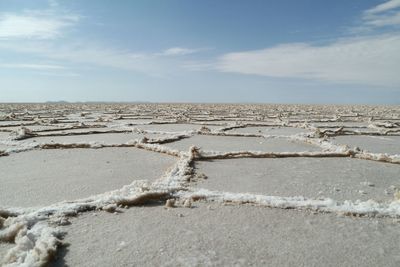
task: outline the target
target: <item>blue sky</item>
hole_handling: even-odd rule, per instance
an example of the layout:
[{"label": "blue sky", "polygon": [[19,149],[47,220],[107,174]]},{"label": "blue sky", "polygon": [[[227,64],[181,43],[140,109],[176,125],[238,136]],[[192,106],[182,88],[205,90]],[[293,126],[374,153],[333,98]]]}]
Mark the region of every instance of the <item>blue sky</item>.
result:
[{"label": "blue sky", "polygon": [[161,0],[126,1],[74,0],[0,0],[0,102],[38,102],[51,100],[86,101],[210,102],[312,103],[345,103],[400,104],[400,0],[341,0],[331,1],[309,0],[227,1]]}]

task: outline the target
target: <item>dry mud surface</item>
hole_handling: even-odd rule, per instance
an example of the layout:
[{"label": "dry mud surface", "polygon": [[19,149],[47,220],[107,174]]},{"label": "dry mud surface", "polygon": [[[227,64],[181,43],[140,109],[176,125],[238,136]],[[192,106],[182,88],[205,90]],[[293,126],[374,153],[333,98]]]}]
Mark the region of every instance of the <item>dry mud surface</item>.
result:
[{"label": "dry mud surface", "polygon": [[164,104],[0,104],[0,266],[303,266],[400,266],[400,106],[242,105]]}]

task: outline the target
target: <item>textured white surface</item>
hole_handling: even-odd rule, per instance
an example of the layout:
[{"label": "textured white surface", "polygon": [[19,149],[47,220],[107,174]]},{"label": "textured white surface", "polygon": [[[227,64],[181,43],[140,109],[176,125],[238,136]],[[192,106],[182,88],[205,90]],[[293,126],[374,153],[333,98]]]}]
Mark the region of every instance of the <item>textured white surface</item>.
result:
[{"label": "textured white surface", "polygon": [[[398,139],[400,135],[400,111],[398,107],[269,105],[248,105],[96,104],[88,105],[0,104],[0,130],[16,130],[24,140],[11,140],[4,133],[0,134],[0,151],[4,146],[7,151],[0,153],[0,256],[5,266],[40,266],[50,263],[56,266],[125,266],[129,265],[202,266],[253,265],[290,266],[294,265],[359,266],[398,266],[400,203],[398,178],[400,155],[382,153],[396,151],[397,141],[383,147],[376,140]],[[346,145],[350,139],[360,144],[364,151]],[[70,247],[61,247],[63,232]],[[99,134],[82,134],[89,130],[108,132]],[[62,131],[42,131],[53,128],[66,128]],[[54,253],[59,260],[51,262]],[[80,135],[64,135],[80,131]],[[55,136],[35,137],[47,134]]]}]

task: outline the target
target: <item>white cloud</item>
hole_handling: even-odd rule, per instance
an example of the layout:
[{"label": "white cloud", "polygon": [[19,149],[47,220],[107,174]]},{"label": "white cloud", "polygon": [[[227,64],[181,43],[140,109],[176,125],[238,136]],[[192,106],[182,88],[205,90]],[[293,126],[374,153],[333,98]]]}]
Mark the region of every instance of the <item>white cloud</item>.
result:
[{"label": "white cloud", "polygon": [[365,11],[366,14],[375,14],[387,11],[400,7],[400,0],[392,0],[385,2]]},{"label": "white cloud", "polygon": [[360,29],[367,30],[388,26],[400,26],[400,0],[392,0],[387,2],[386,2],[376,6],[363,12],[362,21],[363,26],[360,27]]},{"label": "white cloud", "polygon": [[41,64],[31,63],[14,63],[10,64],[0,64],[0,68],[13,68],[22,69],[41,70],[60,70],[65,69],[65,67],[60,65]]},{"label": "white cloud", "polygon": [[[0,13],[0,50],[9,51],[14,53],[37,57],[45,62],[49,61],[54,62],[63,62],[57,65],[63,65],[64,62],[90,66],[115,68],[144,73],[153,76],[167,76],[178,73],[178,70],[184,70],[182,56],[198,52],[201,49],[191,49],[183,47],[172,47],[163,51],[140,53],[94,42],[80,42],[67,39],[59,40],[58,37],[65,35],[66,31],[69,27],[76,26],[82,17],[69,12],[59,6],[58,0],[48,0],[49,8],[40,10],[26,10],[16,13]],[[38,70],[40,69],[54,72],[57,67],[56,65],[36,64],[23,64],[16,62],[2,62],[0,68],[12,68]]]},{"label": "white cloud", "polygon": [[128,50],[96,44],[84,42],[69,42],[61,44],[57,43],[52,43],[41,41],[33,41],[22,43],[14,41],[0,42],[0,49],[7,50],[20,54],[33,55],[47,61],[67,63],[78,64],[80,67],[85,66],[105,67],[138,72],[152,76],[163,77],[178,74],[185,69],[182,59],[174,57],[168,57],[153,53],[136,53]]},{"label": "white cloud", "polygon": [[49,0],[48,2],[49,6],[54,8],[59,6],[59,4],[57,0]]},{"label": "white cloud", "polygon": [[36,75],[48,76],[53,77],[80,77],[81,75],[77,73],[71,72],[35,72]]},{"label": "white cloud", "polygon": [[379,15],[369,15],[365,17],[364,18],[365,22],[364,23],[368,26],[376,27],[393,26],[400,25],[400,11],[397,11],[397,12],[389,14]]},{"label": "white cloud", "polygon": [[174,47],[167,49],[163,51],[160,55],[170,56],[174,56],[183,55],[192,54],[198,51],[199,50],[185,48],[179,47]]},{"label": "white cloud", "polygon": [[[173,75],[181,75],[184,71],[193,70],[187,67],[187,60],[178,56],[200,50],[190,49],[186,48],[182,50],[169,49],[159,52],[137,52],[101,44],[97,43],[83,42],[51,42],[40,40],[32,40],[23,43],[15,41],[0,42],[0,50],[9,51],[19,54],[24,54],[37,57],[44,61],[61,62],[59,65],[66,63],[79,64],[80,67],[84,66],[88,66],[112,68],[137,72],[156,77],[167,77]],[[6,65],[10,66],[18,67],[14,63]]]},{"label": "white cloud", "polygon": [[308,44],[284,44],[262,50],[232,53],[227,54],[219,58],[216,67],[219,71],[247,74],[251,74],[274,77],[281,77],[302,78],[334,82],[384,86],[400,86],[400,35],[380,35],[361,38],[353,38],[343,39],[333,43],[321,46],[315,46]]},{"label": "white cloud", "polygon": [[20,14],[8,13],[4,13],[0,14],[0,39],[53,39],[61,36],[66,27],[73,25],[79,21],[80,17],[75,15],[67,14],[57,14],[48,9],[43,11],[26,11]]}]

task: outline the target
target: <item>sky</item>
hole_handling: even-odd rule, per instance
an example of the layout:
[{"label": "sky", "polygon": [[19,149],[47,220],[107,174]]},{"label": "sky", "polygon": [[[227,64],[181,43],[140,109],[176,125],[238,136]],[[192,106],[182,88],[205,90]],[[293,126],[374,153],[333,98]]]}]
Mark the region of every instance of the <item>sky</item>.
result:
[{"label": "sky", "polygon": [[400,0],[338,0],[332,1],[310,0],[201,0],[115,0],[0,0],[0,102],[91,101],[116,101],[250,103],[400,104]]}]

